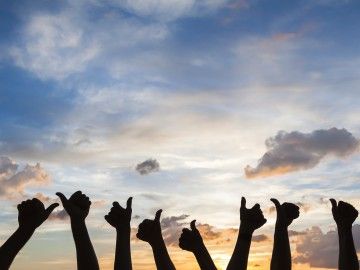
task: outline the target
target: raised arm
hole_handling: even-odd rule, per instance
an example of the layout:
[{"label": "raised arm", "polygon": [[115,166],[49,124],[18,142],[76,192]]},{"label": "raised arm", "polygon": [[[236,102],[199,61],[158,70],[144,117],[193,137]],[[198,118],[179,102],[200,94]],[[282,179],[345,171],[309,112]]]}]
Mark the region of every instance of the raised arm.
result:
[{"label": "raised arm", "polygon": [[200,234],[195,225],[196,220],[193,220],[190,224],[191,229],[184,228],[181,235],[179,239],[179,247],[185,250],[192,252],[196,258],[201,270],[216,270],[216,267],[206,247],[203,242],[203,240]]},{"label": "raised arm", "polygon": [[359,270],[359,264],[353,238],[352,231],[352,225],[358,216],[358,212],[351,204],[341,201],[337,204],[336,199],[330,199],[332,205],[332,209],[333,217],[337,225],[338,230],[339,242],[339,270]]},{"label": "raised arm", "polygon": [[275,205],[277,213],[277,218],[275,226],[274,241],[273,251],[272,256],[270,270],[291,270],[291,253],[288,232],[288,227],[292,222],[295,219],[299,217],[299,207],[294,204],[285,202],[281,205],[277,199],[270,199]]},{"label": "raised arm", "polygon": [[252,208],[248,209],[246,207],[246,200],[243,196],[241,200],[240,217],[240,221],[241,221],[237,240],[235,248],[231,258],[228,265],[227,270],[247,270],[248,257],[251,244],[252,235],[254,231],[262,226],[266,223],[266,219],[264,217],[259,204],[255,204]]},{"label": "raised arm", "polygon": [[51,213],[59,204],[55,203],[50,205],[46,210],[42,202],[35,198],[31,200],[24,201],[17,206],[19,214],[18,215],[18,219],[19,227],[7,241],[1,246],[0,251],[0,269],[5,270],[9,268],[17,254],[23,247],[31,237],[37,228],[48,218]]},{"label": "raised arm", "polygon": [[127,204],[126,208],[121,207],[117,201],[113,202],[113,206],[110,211],[105,217],[106,221],[112,226],[116,229],[117,236],[116,245],[115,259],[114,268],[116,270],[131,270],[132,268],[131,256],[130,243],[130,238],[131,228],[130,224],[132,211],[131,204],[132,206],[132,196],[127,200]]},{"label": "raised arm", "polygon": [[76,191],[68,200],[61,192],[56,193],[60,198],[64,208],[70,217],[72,232],[75,244],[76,249],[77,261],[77,270],[99,270],[99,266],[97,258],[88,233],[86,225],[85,220],[88,215],[91,203],[88,197],[80,191]]},{"label": "raised arm", "polygon": [[139,226],[137,236],[139,239],[149,243],[152,248],[156,265],[158,270],[174,270],[175,268],[171,260],[169,255],[164,241],[162,235],[160,222],[160,218],[162,210],[161,209],[156,212],[154,220],[145,219]]}]

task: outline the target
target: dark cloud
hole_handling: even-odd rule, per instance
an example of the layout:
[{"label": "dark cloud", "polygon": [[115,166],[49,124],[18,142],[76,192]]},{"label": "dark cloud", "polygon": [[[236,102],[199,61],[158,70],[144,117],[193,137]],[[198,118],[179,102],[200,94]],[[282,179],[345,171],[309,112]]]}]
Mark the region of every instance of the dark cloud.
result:
[{"label": "dark cloud", "polygon": [[146,175],[153,172],[159,171],[160,167],[160,166],[159,162],[155,159],[149,159],[141,163],[137,164],[136,169],[141,175]]},{"label": "dark cloud", "polygon": [[268,236],[264,234],[259,234],[261,235],[256,235],[252,237],[252,241],[255,242],[263,242],[269,240],[269,237]]},{"label": "dark cloud", "polygon": [[268,138],[265,143],[268,150],[259,161],[257,166],[253,168],[249,165],[245,167],[245,174],[247,178],[259,177],[263,177],[282,174],[294,171],[308,169],[315,167],[325,156],[331,155],[342,158],[352,154],[358,149],[359,142],[351,133],[344,129],[331,128],[327,130],[316,130],[310,133],[303,133],[296,131],[288,133],[284,131],[280,131],[275,137]]},{"label": "dark cloud", "polygon": [[[337,268],[338,264],[338,235],[337,231],[330,231],[324,234],[319,227],[313,227],[303,232],[298,233],[299,238],[296,247],[296,252],[297,254],[294,259],[294,263],[308,264],[312,267],[317,268]],[[360,249],[360,225],[353,225],[353,234],[356,248],[359,253]]]},{"label": "dark cloud", "polygon": [[53,211],[53,212],[49,217],[50,220],[66,220],[70,217],[69,216],[65,210],[64,209],[62,210],[57,210]]},{"label": "dark cloud", "polygon": [[21,170],[19,170],[19,165],[14,162],[14,161],[7,157],[0,157],[0,197],[12,198],[18,195],[24,196],[25,188],[28,186],[37,186],[47,184],[51,181],[50,180],[49,176],[43,169],[39,163],[33,166],[31,165],[27,165]]}]

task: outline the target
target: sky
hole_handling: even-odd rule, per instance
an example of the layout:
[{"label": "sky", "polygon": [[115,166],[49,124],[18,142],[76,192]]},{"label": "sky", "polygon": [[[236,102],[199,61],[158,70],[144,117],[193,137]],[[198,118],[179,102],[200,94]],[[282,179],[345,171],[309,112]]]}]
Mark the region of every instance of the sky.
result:
[{"label": "sky", "polygon": [[[179,270],[197,269],[195,257],[178,247],[178,238],[182,228],[187,227],[192,219],[196,219],[210,253],[219,269],[225,269],[234,247],[239,223],[240,196],[246,196],[249,205],[259,203],[268,221],[254,236],[249,261],[249,270],[269,269],[273,238],[275,215],[270,198],[296,203],[300,208],[300,218],[289,227],[294,270],[335,269],[337,265],[337,235],[328,199],[332,197],[350,202],[359,210],[359,185],[360,91],[360,2],[355,0],[130,0],[0,1],[0,244],[4,242],[17,225],[16,203],[35,196],[48,205],[57,201],[56,191],[69,195],[81,189],[93,202],[87,223],[102,269],[113,269],[115,231],[103,218],[115,200],[124,205],[129,196],[133,196],[132,249],[134,269],[155,269],[150,247],[135,238],[137,225],[145,218],[153,218],[157,209],[163,208],[163,233],[172,259]],[[60,206],[46,223],[40,228],[15,260],[12,269],[75,269],[75,251],[68,218]],[[353,228],[357,250],[360,255],[360,225],[356,221]]]}]

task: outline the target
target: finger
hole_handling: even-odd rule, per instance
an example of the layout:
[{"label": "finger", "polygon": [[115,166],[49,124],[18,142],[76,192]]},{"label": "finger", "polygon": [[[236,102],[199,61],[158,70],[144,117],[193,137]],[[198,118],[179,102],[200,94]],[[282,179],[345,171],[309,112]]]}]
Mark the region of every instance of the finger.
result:
[{"label": "finger", "polygon": [[113,204],[113,206],[117,208],[121,208],[120,204],[116,201],[114,201]]},{"label": "finger", "polygon": [[335,199],[331,198],[332,199],[329,199],[331,203],[333,209],[336,209],[337,205],[337,203]]},{"label": "finger", "polygon": [[58,203],[54,203],[50,205],[45,211],[46,215],[44,216],[48,217],[49,217],[49,216],[53,211],[55,208],[59,206],[59,205]]},{"label": "finger", "polygon": [[160,209],[156,212],[155,217],[155,219],[154,220],[158,222],[160,222],[161,212],[162,214],[162,209]]},{"label": "finger", "polygon": [[241,208],[246,208],[246,201],[245,197],[242,197],[241,200]]},{"label": "finger", "polygon": [[63,206],[67,204],[68,200],[64,194],[60,192],[57,192],[56,194],[60,199],[63,205]]},{"label": "finger", "polygon": [[260,205],[257,203],[251,208],[254,209],[260,209]]},{"label": "finger", "polygon": [[197,229],[195,224],[196,222],[196,220],[192,220],[190,224],[190,227],[192,231],[198,230]]},{"label": "finger", "polygon": [[279,209],[281,205],[280,204],[280,203],[277,199],[273,198],[269,199],[273,202],[277,210],[278,209]]},{"label": "finger", "polygon": [[134,198],[130,197],[129,197],[127,201],[127,205],[126,209],[129,210],[132,208],[132,199]]}]

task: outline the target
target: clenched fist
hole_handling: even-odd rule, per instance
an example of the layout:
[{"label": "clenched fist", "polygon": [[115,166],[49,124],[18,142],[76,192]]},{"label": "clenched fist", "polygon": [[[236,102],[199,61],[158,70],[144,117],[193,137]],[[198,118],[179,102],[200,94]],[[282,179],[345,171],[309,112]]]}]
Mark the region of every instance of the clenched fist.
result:
[{"label": "clenched fist", "polygon": [[108,214],[108,215],[105,216],[105,220],[118,231],[127,230],[131,229],[130,228],[130,224],[132,211],[132,197],[131,197],[127,199],[127,204],[126,208],[123,208],[117,201],[113,202],[113,206]]},{"label": "clenched fist", "polygon": [[243,233],[248,233],[252,234],[255,230],[259,228],[265,224],[267,220],[264,217],[259,204],[255,204],[251,209],[246,208],[246,200],[243,196],[241,200],[240,217],[241,223],[240,227],[240,231]]},{"label": "clenched fist", "polygon": [[277,213],[277,222],[279,225],[283,225],[287,227],[297,218],[298,218],[300,213],[299,211],[299,207],[295,204],[286,202],[282,204],[281,205],[277,199],[271,199],[271,200],[275,205]]},{"label": "clenched fist", "polygon": [[138,229],[137,238],[144,241],[149,243],[151,245],[155,244],[158,241],[162,239],[160,221],[162,211],[161,209],[156,212],[155,219],[153,220],[146,219],[140,223]]},{"label": "clenched fist", "polygon": [[80,191],[78,191],[71,195],[71,196],[68,200],[65,196],[65,195],[59,192],[55,194],[60,198],[64,208],[69,215],[72,220],[85,220],[89,212],[91,202],[87,196]]}]

